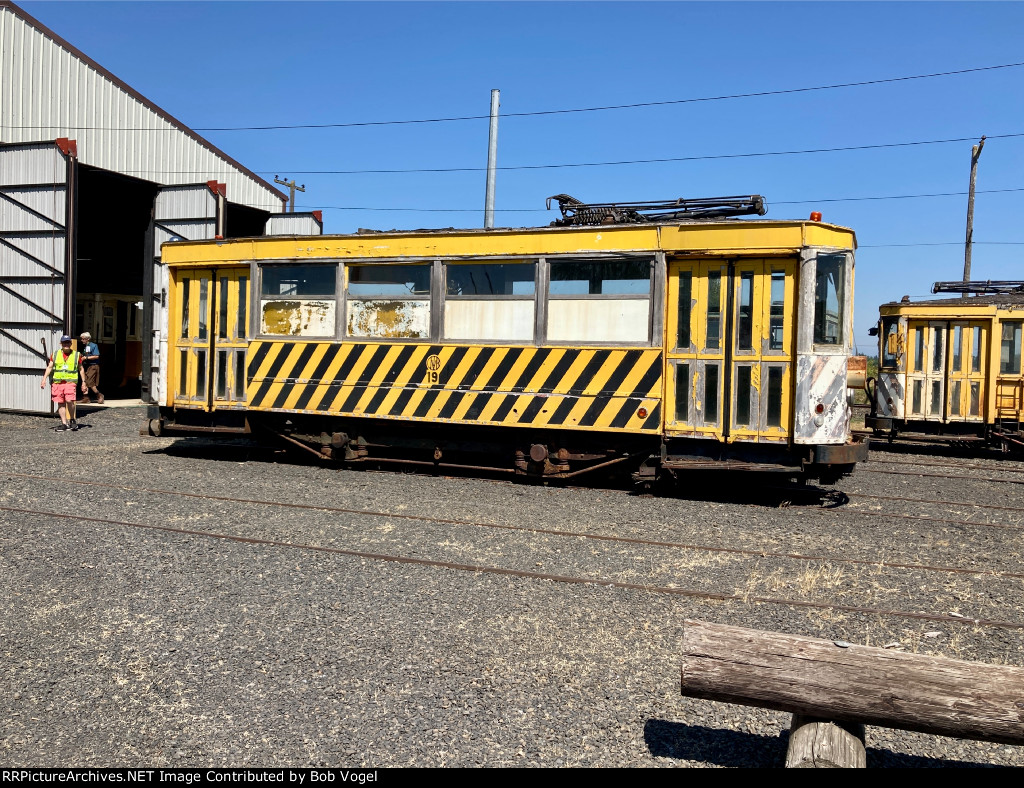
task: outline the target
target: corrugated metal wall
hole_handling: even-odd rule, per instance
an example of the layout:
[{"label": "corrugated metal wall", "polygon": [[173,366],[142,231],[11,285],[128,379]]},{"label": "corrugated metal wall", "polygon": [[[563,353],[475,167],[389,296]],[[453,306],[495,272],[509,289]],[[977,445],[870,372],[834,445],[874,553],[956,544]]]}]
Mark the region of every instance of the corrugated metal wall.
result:
[{"label": "corrugated metal wall", "polygon": [[49,387],[40,388],[39,382],[47,362],[47,354],[53,351],[64,328],[68,213],[68,160],[53,143],[21,146],[0,146],[0,408],[36,412],[50,412]]},{"label": "corrugated metal wall", "polygon": [[276,235],[301,235],[305,236],[322,234],[322,223],[311,213],[282,213],[273,215],[268,218],[265,230],[265,234],[269,236]]},{"label": "corrugated metal wall", "polygon": [[209,148],[94,67],[39,30],[8,7],[0,6],[0,142],[29,142],[66,137],[77,140],[79,162],[160,184],[181,184],[214,179],[227,184],[227,195],[232,202],[273,212],[282,209],[280,196],[253,176]]}]

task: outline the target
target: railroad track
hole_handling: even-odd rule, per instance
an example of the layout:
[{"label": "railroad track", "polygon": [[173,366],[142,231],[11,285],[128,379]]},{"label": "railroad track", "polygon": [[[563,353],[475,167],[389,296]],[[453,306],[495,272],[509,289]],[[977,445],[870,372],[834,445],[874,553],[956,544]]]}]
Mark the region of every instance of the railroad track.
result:
[{"label": "railroad track", "polygon": [[[57,518],[269,546],[316,551],[374,560],[537,579],[574,584],[590,584],[711,600],[752,602],[942,622],[1024,630],[1024,624],[993,619],[973,618],[834,603],[760,596],[626,582],[613,579],[553,574],[485,565],[461,563],[260,538],[213,531],[179,528],[175,526],[82,516],[45,510],[0,506],[0,511]],[[1024,573],[892,561],[843,558],[835,556],[734,548],[559,530],[379,511],[277,501],[256,500],[92,481],[63,479],[63,483],[142,493],[185,497],[194,499],[358,515],[396,520],[488,529],[629,545],[681,549],[702,552],[800,561],[985,577],[1024,579]],[[57,477],[7,472],[6,477],[58,482]]]},{"label": "railroad track", "polygon": [[1024,624],[1015,622],[851,605],[731,593],[714,592],[683,588],[633,583],[602,578],[550,574],[485,565],[459,563],[429,559],[249,537],[218,532],[179,528],[167,525],[147,524],[38,510],[0,506],[1,511],[118,526],[230,541],[239,543],[333,554],[384,562],[423,566],[459,571],[534,579],[576,585],[591,585],[716,601],[769,604],[793,607],[826,610],[972,626],[1016,630],[1024,630]]}]

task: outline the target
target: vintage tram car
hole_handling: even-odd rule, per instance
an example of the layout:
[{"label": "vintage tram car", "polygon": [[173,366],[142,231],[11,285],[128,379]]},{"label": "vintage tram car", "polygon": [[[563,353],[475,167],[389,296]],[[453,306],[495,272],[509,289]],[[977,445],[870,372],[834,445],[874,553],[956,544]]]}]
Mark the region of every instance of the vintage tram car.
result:
[{"label": "vintage tram car", "polygon": [[1024,322],[1024,282],[941,282],[934,285],[933,292],[962,294],[937,300],[912,300],[908,297],[881,306],[877,331],[879,339],[879,370],[870,392],[871,409],[865,424],[878,436],[892,440],[900,436],[922,440],[985,442],[1006,449],[1024,449],[1021,421],[1024,397],[1021,356],[1021,339]]},{"label": "vintage tram car", "polygon": [[387,460],[435,465],[499,468],[511,473],[564,478],[599,468],[628,467],[639,482],[689,469],[761,469],[832,481],[866,458],[867,444],[851,435],[846,376],[851,345],[855,236],[851,230],[817,221],[739,220],[707,208],[649,215],[562,203],[564,220],[542,228],[367,232],[350,235],[166,243],[161,249],[166,275],[166,319],[155,360],[158,382],[143,433],[158,435],[273,433],[324,458],[353,462]]}]

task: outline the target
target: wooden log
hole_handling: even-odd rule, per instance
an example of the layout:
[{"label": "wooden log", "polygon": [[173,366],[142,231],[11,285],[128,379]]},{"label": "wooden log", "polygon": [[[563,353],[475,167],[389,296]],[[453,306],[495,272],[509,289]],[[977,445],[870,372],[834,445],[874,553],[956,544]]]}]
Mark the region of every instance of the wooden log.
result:
[{"label": "wooden log", "polygon": [[941,735],[1012,744],[1024,744],[1024,668],[966,662],[946,658],[896,652],[878,648],[686,620],[684,627],[681,685],[682,695],[779,710],[818,718],[903,729]]},{"label": "wooden log", "polygon": [[864,726],[854,723],[841,723],[793,714],[785,768],[866,768],[866,755]]}]

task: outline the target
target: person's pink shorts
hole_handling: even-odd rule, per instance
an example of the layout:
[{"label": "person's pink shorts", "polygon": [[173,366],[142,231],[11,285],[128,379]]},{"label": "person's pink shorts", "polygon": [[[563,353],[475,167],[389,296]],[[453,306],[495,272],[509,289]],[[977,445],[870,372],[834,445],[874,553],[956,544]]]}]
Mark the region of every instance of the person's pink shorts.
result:
[{"label": "person's pink shorts", "polygon": [[77,387],[75,382],[55,382],[51,384],[51,397],[53,402],[59,404],[76,401],[76,391]]}]

